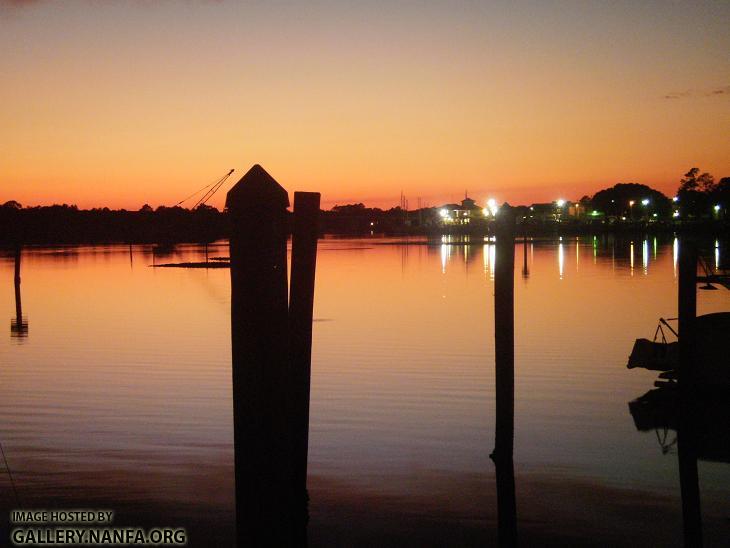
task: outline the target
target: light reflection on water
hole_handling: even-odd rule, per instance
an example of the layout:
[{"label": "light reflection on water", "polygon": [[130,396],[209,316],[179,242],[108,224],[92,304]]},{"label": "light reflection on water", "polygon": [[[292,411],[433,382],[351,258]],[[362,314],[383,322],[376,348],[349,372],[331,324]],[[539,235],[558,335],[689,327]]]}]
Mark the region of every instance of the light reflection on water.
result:
[{"label": "light reflection on water", "polygon": [[[230,364],[229,275],[227,269],[152,269],[152,263],[202,260],[203,247],[187,245],[155,251],[151,246],[112,246],[25,250],[23,258],[23,314],[31,326],[23,346],[8,335],[0,337],[0,438],[24,506],[100,505],[121,508],[140,519],[202,528],[219,522],[222,544],[230,543],[233,496]],[[325,239],[319,245],[315,314],[314,335],[310,453],[312,538],[324,540],[335,525],[325,516],[325,501],[339,508],[356,508],[363,500],[394,515],[417,513],[441,515],[446,504],[459,524],[468,519],[491,540],[494,514],[493,467],[488,457],[494,438],[493,308],[494,243],[447,237],[430,245],[414,240],[407,247],[390,240]],[[634,338],[652,336],[658,317],[676,317],[677,240],[642,242],[642,275],[634,276],[634,242],[589,236],[569,243],[540,240],[518,241],[515,251],[516,338],[516,462],[519,506],[550,521],[551,497],[583,498],[590,490],[653,494],[677,511],[678,481],[675,455],[663,455],[654,435],[636,432],[626,404],[651,388],[655,373],[624,368]],[[704,506],[709,517],[729,512],[730,474],[727,464],[699,463]],[[0,261],[0,308],[10,318],[15,310],[12,257]],[[729,309],[728,291],[698,292],[700,313]],[[5,473],[0,478],[4,508],[16,507]],[[580,517],[591,532],[605,527],[600,517]],[[718,268],[721,242],[710,242],[709,255]],[[209,256],[227,255],[227,245],[210,246]],[[726,531],[709,519],[709,536]],[[520,499],[520,488],[542,503]],[[574,508],[563,515],[565,520],[578,519]],[[679,538],[679,522],[666,525]],[[593,261],[580,259],[580,253],[592,253]]]}]

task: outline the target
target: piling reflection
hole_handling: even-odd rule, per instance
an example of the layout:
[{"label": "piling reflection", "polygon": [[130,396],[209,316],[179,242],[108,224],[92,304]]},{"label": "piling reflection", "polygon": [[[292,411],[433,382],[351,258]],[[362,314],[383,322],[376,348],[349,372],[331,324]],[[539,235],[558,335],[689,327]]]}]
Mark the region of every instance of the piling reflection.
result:
[{"label": "piling reflection", "polygon": [[677,451],[685,546],[701,546],[703,537],[698,470],[698,461],[703,461],[730,464],[730,404],[727,399],[728,393],[689,398],[681,398],[679,385],[668,383],[650,391],[629,403],[629,410],[638,432],[655,432],[662,452],[670,455]]}]

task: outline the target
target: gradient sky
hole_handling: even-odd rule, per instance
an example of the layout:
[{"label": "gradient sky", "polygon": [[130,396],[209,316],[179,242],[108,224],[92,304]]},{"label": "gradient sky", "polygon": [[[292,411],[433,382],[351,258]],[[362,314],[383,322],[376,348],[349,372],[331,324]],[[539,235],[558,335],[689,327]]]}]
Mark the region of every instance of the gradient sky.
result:
[{"label": "gradient sky", "polygon": [[[695,165],[719,178],[730,173],[730,2],[614,1],[411,2],[366,0],[329,2],[101,1],[0,0],[0,203],[13,198],[26,205],[61,203],[138,209],[142,204],[171,205],[235,167],[239,176],[254,163],[261,163],[287,190],[321,190],[325,206],[355,201],[382,206],[397,205],[402,189],[414,209],[419,198],[431,206],[462,197],[465,189],[480,202],[490,196],[516,203],[578,198],[619,182],[641,182],[672,195],[682,174]],[[223,193],[212,204],[222,207]]]}]

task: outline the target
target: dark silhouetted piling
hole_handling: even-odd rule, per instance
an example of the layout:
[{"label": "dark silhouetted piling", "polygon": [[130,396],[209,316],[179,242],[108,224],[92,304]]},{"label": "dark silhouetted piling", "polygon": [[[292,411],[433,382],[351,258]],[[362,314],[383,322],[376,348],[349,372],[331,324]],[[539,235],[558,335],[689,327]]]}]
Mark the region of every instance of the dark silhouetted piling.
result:
[{"label": "dark silhouetted piling", "polygon": [[21,291],[21,268],[22,248],[18,243],[15,248],[14,281],[15,303],[15,318],[11,319],[11,337],[25,338],[28,334],[28,324],[27,320],[23,318]]},{"label": "dark silhouetted piling", "polygon": [[678,312],[679,352],[680,361],[679,372],[681,387],[687,394],[693,394],[696,388],[696,367],[694,362],[696,338],[697,270],[697,262],[698,256],[696,244],[692,239],[687,238],[680,241],[679,248]]},{"label": "dark silhouetted piling", "polygon": [[15,301],[16,307],[16,317],[19,324],[21,323],[22,313],[21,290],[20,292],[21,278],[21,247],[16,245],[15,252],[14,275]]},{"label": "dark silhouetted piling", "polygon": [[496,469],[498,512],[498,540],[500,546],[517,546],[516,503],[513,461],[514,421],[514,250],[515,230],[514,213],[506,203],[499,211],[495,228],[496,241],[494,290],[495,314],[495,373],[496,407],[495,448],[492,454]]},{"label": "dark silhouetted piling", "polygon": [[294,211],[292,233],[292,263],[289,314],[290,336],[290,356],[292,387],[292,418],[294,426],[294,452],[295,496],[305,508],[307,499],[306,488],[308,448],[309,415],[313,311],[320,200],[320,194],[313,192],[294,192]]},{"label": "dark silhouetted piling", "polygon": [[288,316],[286,250],[288,193],[260,166],[255,164],[228,193],[226,202],[232,225],[230,244],[231,270],[231,321],[237,534],[238,546],[294,546],[292,520],[293,482],[292,447],[289,393]]},{"label": "dark silhouetted piling", "polygon": [[497,427],[495,438],[495,455],[511,458],[513,441],[514,403],[514,215],[508,205],[499,211],[496,227],[495,274],[494,284],[496,385],[497,399],[496,403]]},{"label": "dark silhouetted piling", "polygon": [[523,235],[523,263],[522,274],[523,278],[529,278],[528,254],[528,241],[526,231]]},{"label": "dark silhouetted piling", "polygon": [[683,521],[684,545],[688,547],[698,547],[703,545],[702,524],[697,461],[696,425],[697,387],[696,339],[697,265],[698,254],[696,244],[691,238],[680,240],[679,259],[678,315],[679,341],[679,378],[680,404],[677,433],[677,441]]}]

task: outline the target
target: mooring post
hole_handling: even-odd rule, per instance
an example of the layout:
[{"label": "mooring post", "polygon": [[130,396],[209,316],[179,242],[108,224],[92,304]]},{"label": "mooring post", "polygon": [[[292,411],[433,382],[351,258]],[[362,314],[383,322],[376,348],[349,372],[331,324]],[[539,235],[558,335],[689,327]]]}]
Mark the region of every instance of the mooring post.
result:
[{"label": "mooring post", "polygon": [[523,265],[522,274],[524,278],[529,278],[528,255],[528,247],[527,232],[525,227],[523,234]]},{"label": "mooring post", "polygon": [[231,219],[230,255],[231,259],[231,320],[237,538],[239,546],[294,546],[292,523],[293,472],[289,393],[288,316],[286,250],[288,193],[260,165],[254,165],[228,193],[226,203]]},{"label": "mooring post", "polygon": [[703,543],[702,526],[697,459],[696,428],[697,367],[696,358],[696,339],[697,267],[698,253],[696,242],[690,238],[683,238],[679,244],[678,330],[679,336],[679,393],[680,401],[677,434],[677,442],[683,521],[684,545],[688,547],[700,547]]},{"label": "mooring post", "polygon": [[306,481],[307,471],[310,396],[313,311],[317,246],[319,227],[320,193],[312,192],[295,192],[292,237],[292,259],[289,315],[290,337],[290,355],[292,390],[292,419],[294,427],[295,493],[298,505],[306,511],[307,503]]},{"label": "mooring post", "polygon": [[21,293],[21,266],[22,248],[20,244],[16,244],[15,249],[14,278],[15,304],[16,312],[16,316],[14,324],[11,320],[11,335],[14,334],[19,337],[24,337],[27,335],[28,325],[23,319]]},{"label": "mooring post", "polygon": [[492,455],[496,470],[498,509],[498,538],[499,546],[517,546],[516,503],[513,458],[514,424],[514,260],[515,226],[514,212],[510,206],[506,204],[499,209],[495,229],[496,242],[495,259],[494,299],[495,317],[495,381],[496,403],[495,448]]},{"label": "mooring post", "polygon": [[18,323],[21,323],[22,314],[21,293],[20,289],[21,281],[21,246],[16,244],[15,249],[14,278],[14,282],[16,306],[16,315]]},{"label": "mooring post", "polygon": [[698,253],[695,241],[689,238],[683,238],[679,244],[678,312],[679,351],[680,361],[679,372],[681,387],[687,394],[692,394],[696,387],[696,366],[694,362],[696,339],[697,273],[697,267]]},{"label": "mooring post", "polygon": [[495,275],[494,284],[495,332],[495,371],[497,427],[495,435],[495,454],[499,457],[511,457],[513,452],[514,392],[514,215],[509,206],[503,206],[499,211],[496,226]]}]

